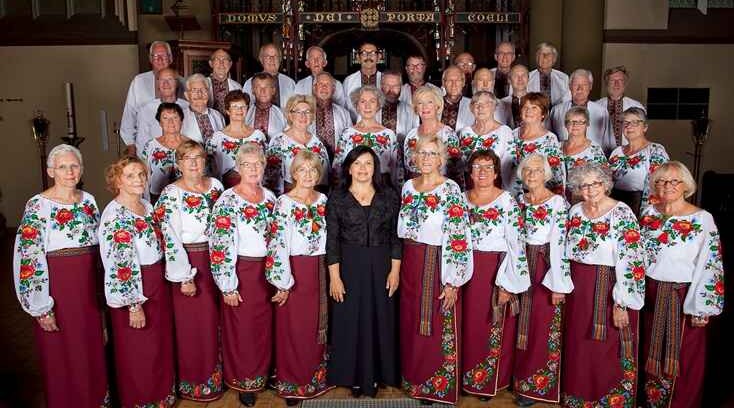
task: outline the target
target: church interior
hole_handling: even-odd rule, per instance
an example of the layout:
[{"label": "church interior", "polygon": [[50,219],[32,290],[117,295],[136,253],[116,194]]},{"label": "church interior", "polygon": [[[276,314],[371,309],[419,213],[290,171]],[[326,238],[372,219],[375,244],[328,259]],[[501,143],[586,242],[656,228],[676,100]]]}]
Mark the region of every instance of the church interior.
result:
[{"label": "church interior", "polygon": [[[43,407],[43,387],[32,337],[33,320],[21,310],[14,293],[12,271],[13,241],[26,201],[45,186],[45,153],[61,141],[77,145],[84,155],[83,189],[93,194],[102,209],[113,197],[105,188],[104,168],[126,151],[119,132],[125,98],[132,77],[149,69],[148,51],[152,41],[167,41],[173,49],[173,65],[181,75],[210,74],[209,55],[220,47],[229,50],[233,61],[231,77],[241,84],[261,69],[257,54],[262,44],[277,43],[283,56],[280,71],[297,81],[310,74],[304,63],[307,47],[318,44],[327,54],[327,69],[338,81],[358,70],[357,47],[367,40],[383,51],[378,70],[402,71],[408,57],[419,54],[426,62],[426,80],[440,87],[443,72],[460,52],[472,53],[477,67],[496,67],[494,48],[503,41],[515,44],[517,63],[536,68],[535,46],[544,41],[556,45],[559,55],[555,68],[569,74],[580,67],[593,72],[592,101],[607,95],[602,75],[609,67],[624,66],[630,75],[625,94],[641,102],[649,110],[649,140],[664,145],[671,159],[683,162],[694,174],[700,189],[690,200],[713,214],[721,233],[725,270],[734,266],[730,248],[734,245],[734,121],[732,68],[734,64],[734,0],[129,0],[0,0],[0,132],[5,139],[0,160],[0,260],[0,350],[0,407]],[[734,391],[729,384],[734,363],[732,302],[727,302],[724,312],[709,324],[704,407],[734,407]],[[460,397],[459,407],[515,407],[509,390],[487,402],[471,396]],[[176,407],[241,407],[233,390],[214,403],[178,402]],[[266,391],[256,407],[280,407],[286,404],[271,391]],[[42,116],[49,122],[42,141],[34,131],[34,120]],[[399,389],[388,388],[379,391],[378,399],[406,398]],[[349,390],[337,389],[319,398],[349,399]],[[732,295],[732,284],[727,283],[726,296]]]}]

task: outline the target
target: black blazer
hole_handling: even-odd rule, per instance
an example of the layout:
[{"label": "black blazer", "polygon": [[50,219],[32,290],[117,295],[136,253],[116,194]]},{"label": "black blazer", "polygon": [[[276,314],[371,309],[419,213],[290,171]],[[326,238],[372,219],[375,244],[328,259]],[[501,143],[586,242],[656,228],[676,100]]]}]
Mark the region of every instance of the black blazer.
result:
[{"label": "black blazer", "polygon": [[365,210],[349,191],[342,189],[334,190],[327,201],[327,233],[326,252],[328,265],[339,263],[341,259],[341,244],[347,244],[370,247],[381,246],[390,246],[392,259],[401,259],[402,249],[402,244],[397,235],[397,223],[400,206],[399,196],[391,188],[384,188],[376,192],[372,200],[370,211]]}]

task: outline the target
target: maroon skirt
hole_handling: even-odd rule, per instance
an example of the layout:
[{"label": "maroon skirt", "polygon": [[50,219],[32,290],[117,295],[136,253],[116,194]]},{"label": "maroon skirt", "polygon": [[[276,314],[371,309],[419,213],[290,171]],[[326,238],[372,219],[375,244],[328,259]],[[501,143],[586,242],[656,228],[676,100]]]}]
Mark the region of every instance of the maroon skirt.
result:
[{"label": "maroon skirt", "polygon": [[574,288],[573,292],[566,296],[565,312],[568,317],[565,322],[562,384],[563,382],[563,406],[572,407],[581,407],[585,405],[621,407],[635,406],[637,382],[637,359],[638,311],[628,309],[629,327],[621,331],[613,325],[613,304],[612,292],[615,281],[614,268],[571,262],[571,271]]},{"label": "maroon skirt", "polygon": [[240,256],[237,261],[236,272],[239,284],[237,289],[244,301],[235,308],[222,303],[223,349],[225,382],[229,387],[242,392],[256,392],[262,390],[266,384],[270,368],[272,352],[272,332],[273,310],[271,300],[272,290],[265,277],[264,258],[252,258]]},{"label": "maroon skirt", "polygon": [[326,345],[319,333],[319,318],[322,300],[325,295],[325,284],[320,277],[325,267],[323,256],[290,256],[291,271],[295,280],[295,285],[291,288],[286,304],[275,309],[275,340],[276,380],[275,387],[282,398],[305,399],[312,398],[322,394],[332,388],[326,384],[327,362]]},{"label": "maroon skirt", "polygon": [[559,403],[560,398],[560,374],[562,338],[562,305],[553,305],[551,301],[551,291],[542,285],[542,281],[550,266],[548,261],[549,251],[547,245],[527,245],[527,254],[531,283],[529,290],[521,295],[521,311],[518,321],[518,339],[515,352],[514,379],[514,391],[521,396],[543,402]]},{"label": "maroon skirt", "polygon": [[[691,323],[690,316],[683,314],[682,305],[689,289],[688,284],[678,284],[672,295],[677,297],[681,306],[679,312],[680,318],[679,322],[680,334],[679,370],[677,376],[671,376],[664,374],[657,376],[643,370],[647,406],[655,408],[660,407],[673,408],[698,407],[702,404],[706,354],[706,327],[694,327]],[[645,307],[643,313],[643,335],[645,340],[643,344],[642,362],[643,366],[650,354],[650,349],[653,342],[653,324],[655,313],[656,299],[661,282],[649,277],[646,281],[646,292]]]},{"label": "maroon skirt", "polygon": [[463,390],[468,393],[481,396],[495,396],[499,391],[510,386],[513,366],[517,318],[507,311],[508,305],[503,308],[497,321],[493,321],[493,301],[497,295],[495,283],[497,271],[505,255],[503,252],[484,252],[475,250],[473,253],[474,269],[471,280],[462,287],[463,308],[462,325],[462,348]]},{"label": "maroon skirt", "polygon": [[440,248],[410,241],[404,241],[400,279],[400,358],[402,374],[402,387],[413,398],[452,404],[457,403],[459,392],[460,371],[458,361],[460,340],[461,314],[461,295],[457,300],[455,306],[448,310],[443,310],[439,299],[442,289],[440,269]]},{"label": "maroon skirt", "polygon": [[192,297],[182,295],[179,284],[172,285],[172,298],[175,328],[177,358],[178,390],[181,398],[197,401],[212,401],[217,399],[223,394],[222,367],[219,352],[218,332],[219,326],[218,291],[210,271],[208,243],[185,245],[190,265],[198,269],[194,279],[197,290],[196,295]]},{"label": "maroon skirt", "polygon": [[106,369],[102,323],[102,314],[96,298],[96,278],[100,272],[98,268],[98,246],[89,247],[66,249],[47,253],[49,280],[49,294],[54,300],[54,312],[59,331],[47,332],[34,322],[34,332],[39,351],[39,362],[44,381],[47,408],[96,408],[110,404]]},{"label": "maroon skirt", "polygon": [[154,264],[142,266],[141,270],[143,285],[143,294],[149,299],[142,304],[147,324],[141,330],[129,326],[129,312],[127,307],[111,309],[112,328],[118,390],[122,408],[129,408],[141,406],[172,407],[175,402],[175,386],[173,322],[170,287],[164,276],[164,262],[158,262]]},{"label": "maroon skirt", "polygon": [[241,177],[239,173],[233,169],[222,175],[222,183],[225,189],[228,189],[235,186],[240,183]]}]

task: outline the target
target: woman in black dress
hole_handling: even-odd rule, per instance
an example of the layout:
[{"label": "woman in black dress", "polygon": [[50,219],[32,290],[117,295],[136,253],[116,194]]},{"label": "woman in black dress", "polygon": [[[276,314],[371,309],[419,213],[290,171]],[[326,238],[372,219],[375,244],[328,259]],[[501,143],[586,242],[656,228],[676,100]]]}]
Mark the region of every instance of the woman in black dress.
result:
[{"label": "woman in black dress", "polygon": [[375,397],[377,384],[398,386],[396,318],[396,301],[393,296],[398,287],[401,252],[401,245],[396,233],[399,198],[393,190],[384,186],[379,173],[379,159],[373,150],[365,146],[356,146],[346,157],[342,165],[343,185],[331,194],[327,203],[327,260],[330,278],[330,295],[333,299],[328,376],[329,384],[350,387],[355,398],[362,394]]}]

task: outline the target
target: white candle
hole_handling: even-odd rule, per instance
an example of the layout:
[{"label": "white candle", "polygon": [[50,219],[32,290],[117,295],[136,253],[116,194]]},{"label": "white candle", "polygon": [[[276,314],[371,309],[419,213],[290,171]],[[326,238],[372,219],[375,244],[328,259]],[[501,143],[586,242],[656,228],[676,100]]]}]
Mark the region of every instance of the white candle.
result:
[{"label": "white candle", "polygon": [[67,121],[67,134],[71,136],[75,133],[74,124],[73,87],[72,83],[66,81],[65,85],[66,97],[66,105],[67,113],[66,111]]},{"label": "white candle", "polygon": [[108,151],[109,149],[108,131],[107,118],[107,114],[105,110],[100,110],[100,132],[103,151]]}]

